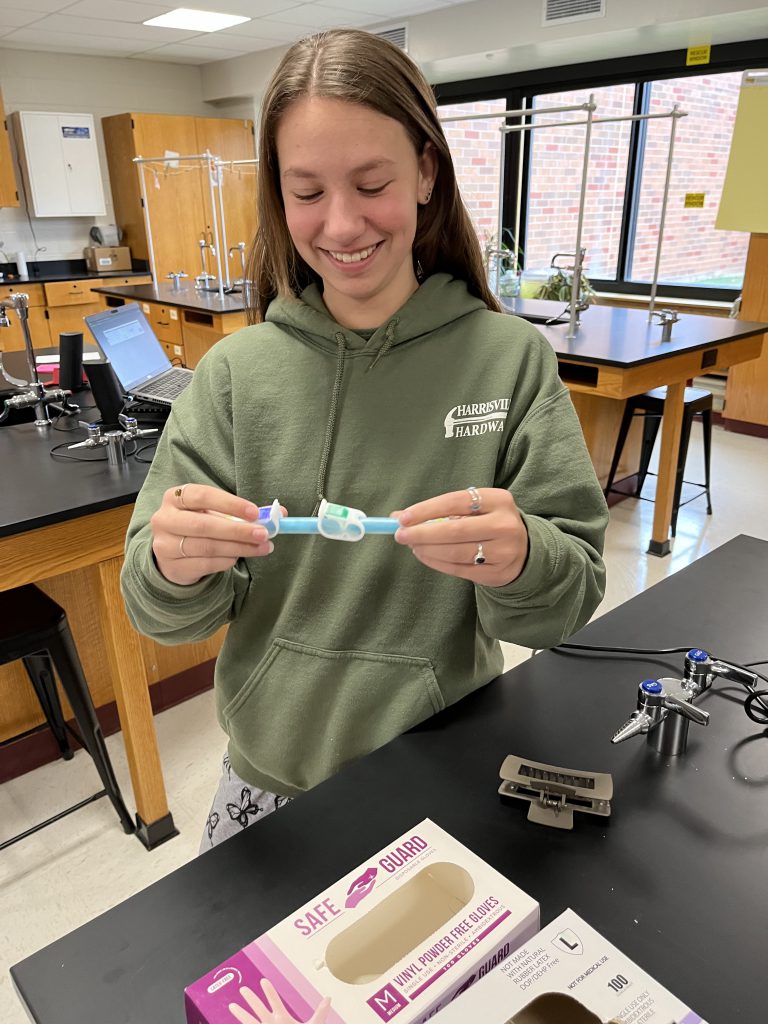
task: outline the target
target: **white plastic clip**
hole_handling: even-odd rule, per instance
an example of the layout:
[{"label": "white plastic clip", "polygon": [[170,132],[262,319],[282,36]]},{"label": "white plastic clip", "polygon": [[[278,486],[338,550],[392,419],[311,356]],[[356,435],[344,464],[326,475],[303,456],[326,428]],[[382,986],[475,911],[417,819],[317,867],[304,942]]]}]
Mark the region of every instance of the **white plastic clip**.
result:
[{"label": "white plastic clip", "polygon": [[321,535],[329,539],[353,542],[361,540],[365,534],[364,521],[366,517],[365,513],[361,510],[331,503],[324,499],[320,503],[318,514],[318,530]]}]

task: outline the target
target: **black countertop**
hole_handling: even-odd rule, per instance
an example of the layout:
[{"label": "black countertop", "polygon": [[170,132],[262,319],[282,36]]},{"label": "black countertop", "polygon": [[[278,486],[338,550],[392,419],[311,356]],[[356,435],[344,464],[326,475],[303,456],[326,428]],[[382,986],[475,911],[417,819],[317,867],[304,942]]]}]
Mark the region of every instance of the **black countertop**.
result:
[{"label": "black countertop", "polygon": [[[130,456],[123,467],[111,467],[106,463],[106,448],[68,452],[64,447],[60,451],[88,462],[52,457],[51,448],[84,440],[87,432],[78,426],[71,433],[63,431],[77,424],[79,418],[94,419],[97,413],[85,407],[94,404],[90,392],[84,391],[72,397],[87,414],[80,417],[62,417],[57,424],[60,430],[53,427],[38,428],[32,423],[0,427],[0,463],[3,467],[4,484],[0,512],[0,537],[12,535],[134,502],[150,466]],[[148,436],[138,440],[139,449],[152,439]],[[142,457],[151,458],[152,448]]]},{"label": "black countertop", "polygon": [[162,283],[153,285],[115,286],[93,287],[93,291],[130,301],[158,303],[195,311],[217,314],[239,313],[245,309],[244,299],[242,293],[225,294],[222,299],[217,291],[198,291],[192,283],[175,290],[171,284]]},{"label": "black countertop", "polygon": [[[568,657],[545,651],[261,821],[12,968],[13,980],[36,1024],[183,1024],[183,988],[428,816],[540,902],[542,924],[569,907],[711,1024],[765,1021],[764,957],[767,914],[768,822],[765,809],[768,735],[744,715],[742,689],[721,680],[697,703],[712,715],[708,729],[691,724],[687,755],[677,758],[657,754],[641,737],[613,747],[609,738],[634,709],[640,680],[681,673],[683,655]],[[767,656],[764,624],[768,618],[768,542],[741,536],[588,625],[577,637],[583,643],[645,647],[703,646],[722,658],[748,663]],[[497,794],[499,766],[508,753],[572,770],[611,772],[615,786],[610,820],[577,813],[573,832],[528,823],[525,803],[502,804]],[[149,856],[134,853],[126,837],[124,856]]]},{"label": "black countertop", "polygon": [[662,327],[656,322],[649,324],[647,309],[594,305],[581,314],[581,325],[571,341],[566,337],[569,327],[568,318],[554,324],[546,324],[548,319],[561,317],[564,303],[530,299],[516,299],[504,301],[504,311],[532,322],[548,340],[559,357],[564,360],[612,365],[624,368],[641,365],[682,353],[709,348],[727,342],[768,332],[768,324],[727,318],[684,313],[673,326],[671,340],[661,342]]},{"label": "black countertop", "polygon": [[19,276],[15,275],[11,278],[4,276],[0,281],[0,287],[7,286],[18,288],[25,285],[50,283],[59,281],[101,279],[132,277],[146,277],[151,275],[148,270],[134,270],[112,271],[104,274],[86,270],[69,271],[63,270],[41,270],[39,274]]}]

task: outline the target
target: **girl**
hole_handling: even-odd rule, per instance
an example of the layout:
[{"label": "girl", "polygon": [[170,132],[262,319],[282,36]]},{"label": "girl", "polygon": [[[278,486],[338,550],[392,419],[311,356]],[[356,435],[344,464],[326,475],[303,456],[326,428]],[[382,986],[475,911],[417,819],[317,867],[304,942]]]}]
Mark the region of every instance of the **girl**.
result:
[{"label": "girl", "polygon": [[[550,344],[528,323],[501,313],[485,282],[479,246],[464,208],[430,88],[412,61],[398,47],[364,32],[339,30],[312,36],[289,49],[264,96],[259,147],[259,228],[251,259],[259,322],[218,343],[197,367],[193,383],[175,403],[129,529],[122,586],[135,627],[167,644],[197,640],[230,623],[214,674],[218,717],[229,738],[225,769],[203,843],[215,843],[496,677],[504,665],[498,639],[539,648],[557,644],[587,621],[601,599],[605,580],[601,555],[607,512],[568,393],[559,380]],[[360,544],[339,544],[317,536],[267,538],[256,507],[277,498],[292,515],[315,515],[323,498],[400,520],[396,538],[367,536]]]}]

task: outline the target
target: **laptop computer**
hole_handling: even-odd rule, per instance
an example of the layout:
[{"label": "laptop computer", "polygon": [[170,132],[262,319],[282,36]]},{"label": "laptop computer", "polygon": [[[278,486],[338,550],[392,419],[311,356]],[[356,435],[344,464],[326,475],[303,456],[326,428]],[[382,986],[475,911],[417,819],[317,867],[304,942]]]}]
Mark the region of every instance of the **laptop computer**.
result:
[{"label": "laptop computer", "polygon": [[83,317],[101,353],[112,365],[123,392],[132,398],[170,406],[173,401],[192,381],[193,370],[173,366],[138,304],[127,304]]}]

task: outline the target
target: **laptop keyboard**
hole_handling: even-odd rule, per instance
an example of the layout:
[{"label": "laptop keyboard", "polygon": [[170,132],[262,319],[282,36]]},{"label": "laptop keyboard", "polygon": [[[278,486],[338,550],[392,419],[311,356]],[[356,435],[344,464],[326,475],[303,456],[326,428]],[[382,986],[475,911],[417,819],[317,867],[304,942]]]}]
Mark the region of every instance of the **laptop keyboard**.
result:
[{"label": "laptop keyboard", "polygon": [[177,397],[186,387],[190,383],[191,375],[188,370],[171,369],[161,379],[152,383],[143,393],[147,394],[171,401]]}]

